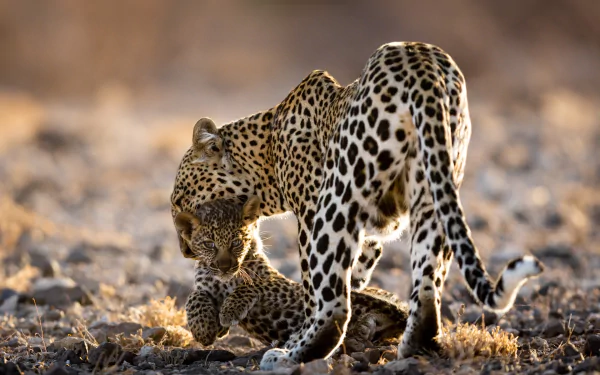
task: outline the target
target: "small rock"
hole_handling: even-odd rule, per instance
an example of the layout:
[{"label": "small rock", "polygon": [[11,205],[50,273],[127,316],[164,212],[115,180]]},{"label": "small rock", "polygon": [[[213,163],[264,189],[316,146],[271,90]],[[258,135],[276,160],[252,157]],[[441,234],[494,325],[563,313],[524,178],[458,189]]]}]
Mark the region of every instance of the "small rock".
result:
[{"label": "small rock", "polygon": [[153,327],[155,328],[150,328],[143,330],[142,337],[145,341],[149,339],[155,342],[159,342],[163,339],[167,332],[165,328],[161,327]]},{"label": "small rock", "polygon": [[568,342],[563,347],[563,354],[567,357],[580,357],[581,360],[583,360],[583,357],[579,351],[572,343]]},{"label": "small rock", "polygon": [[87,264],[92,263],[93,259],[89,253],[90,251],[89,247],[84,244],[80,244],[71,249],[65,261],[66,263],[77,264]]},{"label": "small rock", "polygon": [[50,369],[43,375],[69,375],[69,373],[65,368],[63,364],[55,363],[50,367]]},{"label": "small rock", "polygon": [[395,350],[386,350],[382,352],[382,358],[386,360],[388,362],[397,360],[397,351]]},{"label": "small rock", "polygon": [[573,369],[573,373],[577,374],[582,373],[592,373],[595,371],[600,371],[600,357],[590,357],[576,365]]},{"label": "small rock", "polygon": [[21,375],[22,373],[19,367],[16,363],[10,362],[6,362],[8,363],[0,363],[0,374],[5,375]]},{"label": "small rock", "polygon": [[38,305],[47,305],[57,307],[66,307],[77,301],[82,305],[92,305],[92,300],[90,294],[79,286],[68,287],[58,286],[53,286],[48,289],[38,290],[33,292],[33,297]]},{"label": "small rock", "polygon": [[586,341],[584,348],[584,353],[589,356],[600,356],[600,335],[594,334],[592,334],[587,336]]},{"label": "small rock", "polygon": [[62,349],[57,352],[57,356],[55,358],[56,360],[61,361],[65,363],[72,364],[78,364],[85,363],[85,359],[78,355],[75,351],[68,349]]},{"label": "small rock", "polygon": [[395,373],[408,374],[419,374],[418,365],[419,367],[419,362],[416,358],[411,357],[403,359],[389,362],[383,366],[385,369],[390,370]]},{"label": "small rock", "polygon": [[372,348],[374,349],[368,349],[365,353],[367,361],[372,364],[377,364],[379,361],[381,357],[381,351],[376,348]]},{"label": "small rock", "polygon": [[57,321],[63,318],[65,314],[62,310],[54,309],[53,310],[49,310],[44,313],[43,316],[43,320],[46,321]]},{"label": "small rock", "polygon": [[591,325],[591,329],[594,330],[599,330],[600,332],[600,313],[595,313],[590,315],[589,314],[588,320],[587,318],[589,324]]},{"label": "small rock", "polygon": [[328,374],[330,369],[328,364],[325,359],[317,359],[304,364],[301,368],[301,374],[318,375],[324,374]]},{"label": "small rock", "polygon": [[368,358],[367,358],[365,353],[363,352],[352,352],[350,355],[352,358],[359,362],[364,362],[369,363]]},{"label": "small rock", "polygon": [[15,336],[4,343],[0,345],[0,346],[4,346],[12,348],[16,348],[18,347],[27,345],[27,343],[25,339],[20,336]]},{"label": "small rock", "polygon": [[40,251],[35,251],[30,254],[30,264],[34,267],[39,269],[42,277],[47,277],[51,278],[59,276],[61,273],[60,264],[55,260],[51,259],[45,254]]},{"label": "small rock", "polygon": [[16,291],[12,289],[8,288],[0,288],[0,304],[1,306],[3,302],[13,296],[17,296],[19,293]]},{"label": "small rock", "polygon": [[11,315],[15,315],[17,311],[19,300],[20,295],[14,295],[4,300],[0,305],[0,313]]},{"label": "small rock", "polygon": [[91,365],[96,366],[100,368],[116,364],[122,362],[122,357],[123,351],[120,345],[114,343],[106,342],[89,352],[88,360]]},{"label": "small rock", "polygon": [[533,349],[540,350],[546,350],[550,347],[549,346],[548,342],[544,339],[540,337],[534,337],[530,343],[530,347]]},{"label": "small rock", "polygon": [[187,365],[197,361],[212,361],[225,362],[230,361],[236,358],[235,354],[229,351],[225,350],[189,350],[187,356],[182,364]]},{"label": "small rock", "polygon": [[346,354],[341,354],[338,359],[338,364],[342,364],[347,367],[351,367],[355,362],[356,364],[356,360],[350,356]]},{"label": "small rock", "polygon": [[99,342],[104,342],[110,339],[114,339],[117,335],[122,334],[126,337],[129,337],[139,332],[143,327],[141,324],[133,322],[122,322],[117,324],[111,323],[100,322],[92,325],[89,329],[90,334]]},{"label": "small rock", "polygon": [[565,333],[565,329],[564,325],[561,321],[557,320],[550,320],[544,329],[543,332],[544,337],[547,338],[555,337],[561,335]]},{"label": "small rock", "polygon": [[369,366],[368,362],[364,361],[358,361],[352,368],[352,372],[354,373],[358,373],[365,372],[369,370]]}]

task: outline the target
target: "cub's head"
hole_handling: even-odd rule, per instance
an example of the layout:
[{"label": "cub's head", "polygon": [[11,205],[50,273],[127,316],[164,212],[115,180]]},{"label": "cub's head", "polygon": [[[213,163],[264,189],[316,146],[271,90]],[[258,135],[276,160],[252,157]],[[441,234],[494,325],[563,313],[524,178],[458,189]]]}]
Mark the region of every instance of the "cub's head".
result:
[{"label": "cub's head", "polygon": [[197,260],[202,264],[208,266],[211,271],[219,278],[226,281],[237,275],[248,252],[255,243],[254,239],[257,235],[257,223],[260,213],[260,200],[257,196],[253,196],[242,204],[238,198],[220,199],[200,205],[196,211],[195,215],[187,212],[181,212],[175,216],[175,225],[179,234],[188,246],[182,249],[183,256]]}]

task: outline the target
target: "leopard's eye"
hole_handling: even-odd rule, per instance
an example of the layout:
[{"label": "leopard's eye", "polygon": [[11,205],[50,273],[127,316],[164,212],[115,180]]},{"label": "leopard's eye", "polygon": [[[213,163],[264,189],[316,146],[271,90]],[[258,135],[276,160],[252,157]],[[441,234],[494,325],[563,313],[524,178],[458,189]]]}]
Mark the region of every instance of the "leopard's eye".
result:
[{"label": "leopard's eye", "polygon": [[234,239],[231,243],[232,246],[234,247],[238,247],[242,244],[242,240],[240,239]]},{"label": "leopard's eye", "polygon": [[212,144],[214,145],[211,145],[210,150],[215,153],[216,153],[220,152],[220,148],[216,144]]},{"label": "leopard's eye", "polygon": [[206,241],[202,243],[203,247],[204,247],[208,249],[214,249],[216,246],[214,242],[212,241]]}]

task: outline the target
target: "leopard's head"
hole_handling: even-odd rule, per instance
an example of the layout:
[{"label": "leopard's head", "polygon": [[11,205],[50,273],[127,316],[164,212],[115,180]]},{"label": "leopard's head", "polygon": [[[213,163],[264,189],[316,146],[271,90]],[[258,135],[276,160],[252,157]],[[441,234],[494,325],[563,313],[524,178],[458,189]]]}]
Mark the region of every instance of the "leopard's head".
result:
[{"label": "leopard's head", "polygon": [[183,257],[192,258],[209,268],[215,276],[224,281],[229,280],[238,275],[245,257],[255,244],[258,230],[257,221],[260,214],[260,199],[256,196],[252,196],[244,203],[238,198],[220,199],[208,202],[199,206],[194,214],[187,212],[181,212],[175,216],[175,225],[181,237],[188,245],[183,252]]}]

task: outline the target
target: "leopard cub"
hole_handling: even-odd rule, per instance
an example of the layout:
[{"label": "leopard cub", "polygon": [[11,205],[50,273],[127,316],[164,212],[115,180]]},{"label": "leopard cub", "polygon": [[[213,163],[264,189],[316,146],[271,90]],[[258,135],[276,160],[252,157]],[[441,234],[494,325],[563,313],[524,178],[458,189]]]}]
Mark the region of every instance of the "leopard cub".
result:
[{"label": "leopard cub", "polygon": [[[260,212],[260,199],[254,195],[244,203],[237,198],[215,200],[199,206],[194,214],[183,212],[176,216],[175,223],[180,235],[187,244],[190,251],[183,256],[195,259],[195,289],[187,300],[186,309],[189,327],[196,341],[203,345],[211,345],[217,338],[226,335],[230,326],[237,324],[251,335],[266,344],[277,343],[282,346],[294,333],[299,333],[305,319],[303,287],[299,284],[287,278],[274,269],[263,252],[257,224]],[[351,292],[352,314],[345,342],[347,351],[356,351],[374,343],[397,339],[405,331],[409,309],[392,294],[376,288],[367,288],[360,292]]]}]

